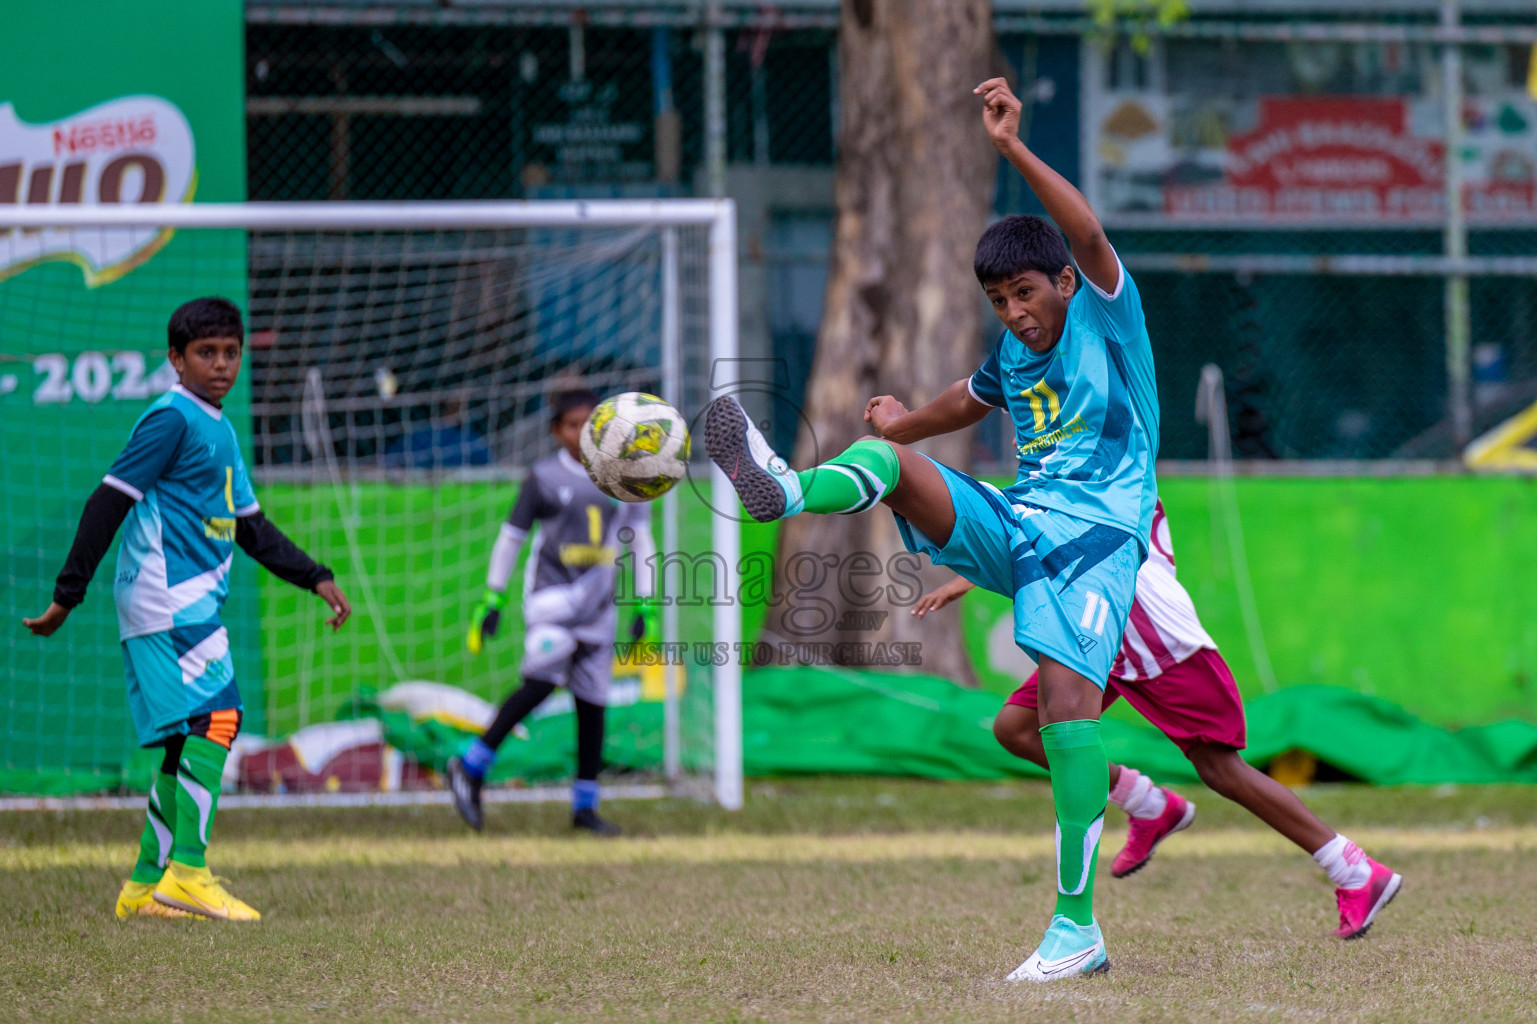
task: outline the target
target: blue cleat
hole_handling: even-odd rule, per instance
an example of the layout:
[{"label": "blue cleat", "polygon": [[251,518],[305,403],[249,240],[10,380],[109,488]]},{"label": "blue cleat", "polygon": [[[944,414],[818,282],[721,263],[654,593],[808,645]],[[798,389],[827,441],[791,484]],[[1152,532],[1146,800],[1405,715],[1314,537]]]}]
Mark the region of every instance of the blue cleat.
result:
[{"label": "blue cleat", "polygon": [[456,756],[449,759],[446,766],[446,778],[455,809],[468,825],[478,831],[483,830],[484,824],[482,801],[483,780],[475,777],[465,767],[462,758]]},{"label": "blue cleat", "polygon": [[1097,921],[1086,927],[1078,925],[1062,915],[1055,915],[1048,927],[1042,943],[1030,957],[1006,978],[1011,981],[1047,982],[1077,976],[1108,972],[1109,966],[1104,941]]}]

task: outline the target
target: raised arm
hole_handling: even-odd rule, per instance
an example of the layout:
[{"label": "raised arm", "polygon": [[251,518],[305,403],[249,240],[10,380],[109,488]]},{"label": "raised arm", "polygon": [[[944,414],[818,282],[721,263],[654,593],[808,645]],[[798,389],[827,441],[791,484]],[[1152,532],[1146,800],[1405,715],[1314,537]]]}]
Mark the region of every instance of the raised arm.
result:
[{"label": "raised arm", "polygon": [[881,396],[871,399],[867,405],[864,417],[884,439],[902,444],[910,444],[930,437],[963,429],[982,420],[992,407],[972,397],[967,378],[952,384],[937,398],[916,410],[909,412],[901,402],[891,396]]},{"label": "raised arm", "polygon": [[1051,219],[1064,234],[1083,275],[1103,292],[1114,295],[1120,284],[1119,262],[1098,218],[1080,191],[1028,149],[1019,137],[1021,103],[1003,78],[993,78],[980,84],[974,91],[984,102],[983,120],[988,136],[998,150],[1022,176],[1040,201]]}]

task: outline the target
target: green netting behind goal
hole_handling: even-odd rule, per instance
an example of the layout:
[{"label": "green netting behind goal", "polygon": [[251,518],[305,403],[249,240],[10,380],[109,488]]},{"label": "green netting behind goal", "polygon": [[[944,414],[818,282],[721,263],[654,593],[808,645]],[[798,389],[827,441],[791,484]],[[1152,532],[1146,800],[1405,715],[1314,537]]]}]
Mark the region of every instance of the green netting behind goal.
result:
[{"label": "green netting behind goal", "polygon": [[[516,576],[503,633],[477,658],[464,648],[470,612],[483,589],[490,549],[528,463],[555,450],[548,432],[548,399],[564,387],[661,392],[686,412],[703,408],[710,385],[709,223],[680,223],[395,230],[179,230],[141,267],[89,290],[73,262],[43,262],[0,283],[0,531],[5,555],[0,660],[0,793],[84,793],[143,787],[158,755],[137,750],[129,720],[111,589],[116,545],[98,571],[86,601],[52,639],[32,638],[18,622],[45,610],[83,507],[149,403],[176,381],[166,362],[166,320],[178,304],[200,295],[227,294],[248,314],[245,361],[237,391],[227,403],[266,514],[302,547],[331,567],[356,609],[352,621],[332,636],[323,603],[272,578],[237,550],[225,613],[247,717],[227,784],[261,792],[428,787],[445,751],[489,721],[489,708],[515,687],[521,650]],[[710,672],[690,661],[673,678],[683,689],[681,734],[666,727],[660,708],[668,674],[661,666],[620,665],[615,703],[636,709],[615,737],[628,745],[619,767],[643,772],[708,773],[715,757]],[[710,487],[703,462],[671,501],[652,505],[658,549],[674,523],[676,550],[711,555],[711,517],[699,494]],[[110,229],[77,227],[0,231],[0,260],[43,239],[70,253]],[[674,641],[690,645],[714,643],[711,603],[703,597],[679,610]],[[536,743],[506,758],[513,774],[548,778],[559,757]]]},{"label": "green netting behind goal", "polygon": [[[7,257],[40,234],[0,231],[0,259],[12,274],[0,286],[0,573],[0,788],[14,792],[77,792],[117,788],[138,752],[127,710],[111,583],[118,545],[108,553],[86,599],[57,634],[47,640],[30,636],[19,622],[46,609],[85,502],[128,439],[132,426],[149,403],[177,380],[166,359],[168,318],[176,306],[191,298],[217,293],[246,306],[247,256],[244,231],[177,232],[143,267],[116,280],[88,289],[80,266],[60,259],[22,270]],[[224,614],[253,729],[262,730],[262,664],[254,565],[236,565]],[[244,374],[225,403],[250,461],[249,377]]]}]

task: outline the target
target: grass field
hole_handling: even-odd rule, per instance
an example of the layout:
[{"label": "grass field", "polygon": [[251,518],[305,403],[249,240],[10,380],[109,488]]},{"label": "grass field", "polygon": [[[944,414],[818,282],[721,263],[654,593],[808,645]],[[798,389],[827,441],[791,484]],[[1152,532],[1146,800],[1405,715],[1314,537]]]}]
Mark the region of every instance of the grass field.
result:
[{"label": "grass field", "polygon": [[[487,835],[469,835],[447,809],[222,812],[210,863],[266,915],[260,925],[143,921],[116,925],[110,903],[129,863],[141,816],[125,812],[0,815],[0,1021],[459,1021],[1051,1021],[1533,1020],[1537,1009],[1537,787],[1394,790],[1320,786],[1304,794],[1316,810],[1407,876],[1404,891],[1363,941],[1338,943],[1331,890],[1308,859],[1211,794],[1197,791],[1197,827],[1168,841],[1146,871],[1117,882],[1102,864],[1099,909],[1113,966],[1109,976],[1028,988],[1002,980],[1036,943],[1052,900],[1051,808],[1046,786],[811,780],[752,783],[747,809],[734,815],[681,800],[608,805],[633,837],[609,842],[569,836],[561,807],[493,805]],[[1123,839],[1116,830],[1102,844],[1107,861]]]}]

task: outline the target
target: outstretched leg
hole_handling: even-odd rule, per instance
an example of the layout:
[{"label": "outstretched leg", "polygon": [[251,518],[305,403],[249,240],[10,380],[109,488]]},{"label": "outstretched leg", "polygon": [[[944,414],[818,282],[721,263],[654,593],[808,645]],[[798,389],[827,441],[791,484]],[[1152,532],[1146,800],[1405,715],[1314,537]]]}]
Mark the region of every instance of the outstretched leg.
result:
[{"label": "outstretched leg", "polygon": [[882,502],[940,546],[947,544],[955,524],[955,511],[944,479],[932,461],[903,446],[872,437],[864,437],[827,462],[797,473],[773,449],[736,399],[728,395],[713,402],[705,415],[705,438],[708,454],[732,482],[746,511],[757,521],[772,521],[805,512],[824,514],[858,514]]},{"label": "outstretched leg", "polygon": [[1324,825],[1292,791],[1244,761],[1234,748],[1207,742],[1193,743],[1186,753],[1207,787],[1244,807],[1311,855],[1335,885],[1341,921],[1334,933],[1342,939],[1354,939],[1366,933],[1379,911],[1397,895],[1403,878],[1365,855],[1355,843]]},{"label": "outstretched leg", "polygon": [[1245,762],[1235,749],[1205,741],[1193,743],[1185,753],[1204,783],[1216,793],[1239,804],[1285,837],[1311,854],[1333,839],[1336,833],[1321,822],[1290,789]]},{"label": "outstretched leg", "polygon": [[1133,768],[1124,767],[1117,775],[1111,789],[1110,800],[1127,813],[1129,822],[1127,841],[1111,863],[1112,877],[1123,878],[1145,867],[1162,841],[1192,825],[1196,811],[1195,803],[1170,790],[1158,785],[1148,776]]},{"label": "outstretched leg", "polygon": [[482,735],[473,741],[462,757],[450,758],[446,767],[447,781],[456,810],[468,825],[477,830],[484,826],[482,791],[485,777],[495,762],[499,747],[518,724],[554,692],[555,683],[526,676],[522,686],[505,699],[492,723]]}]

